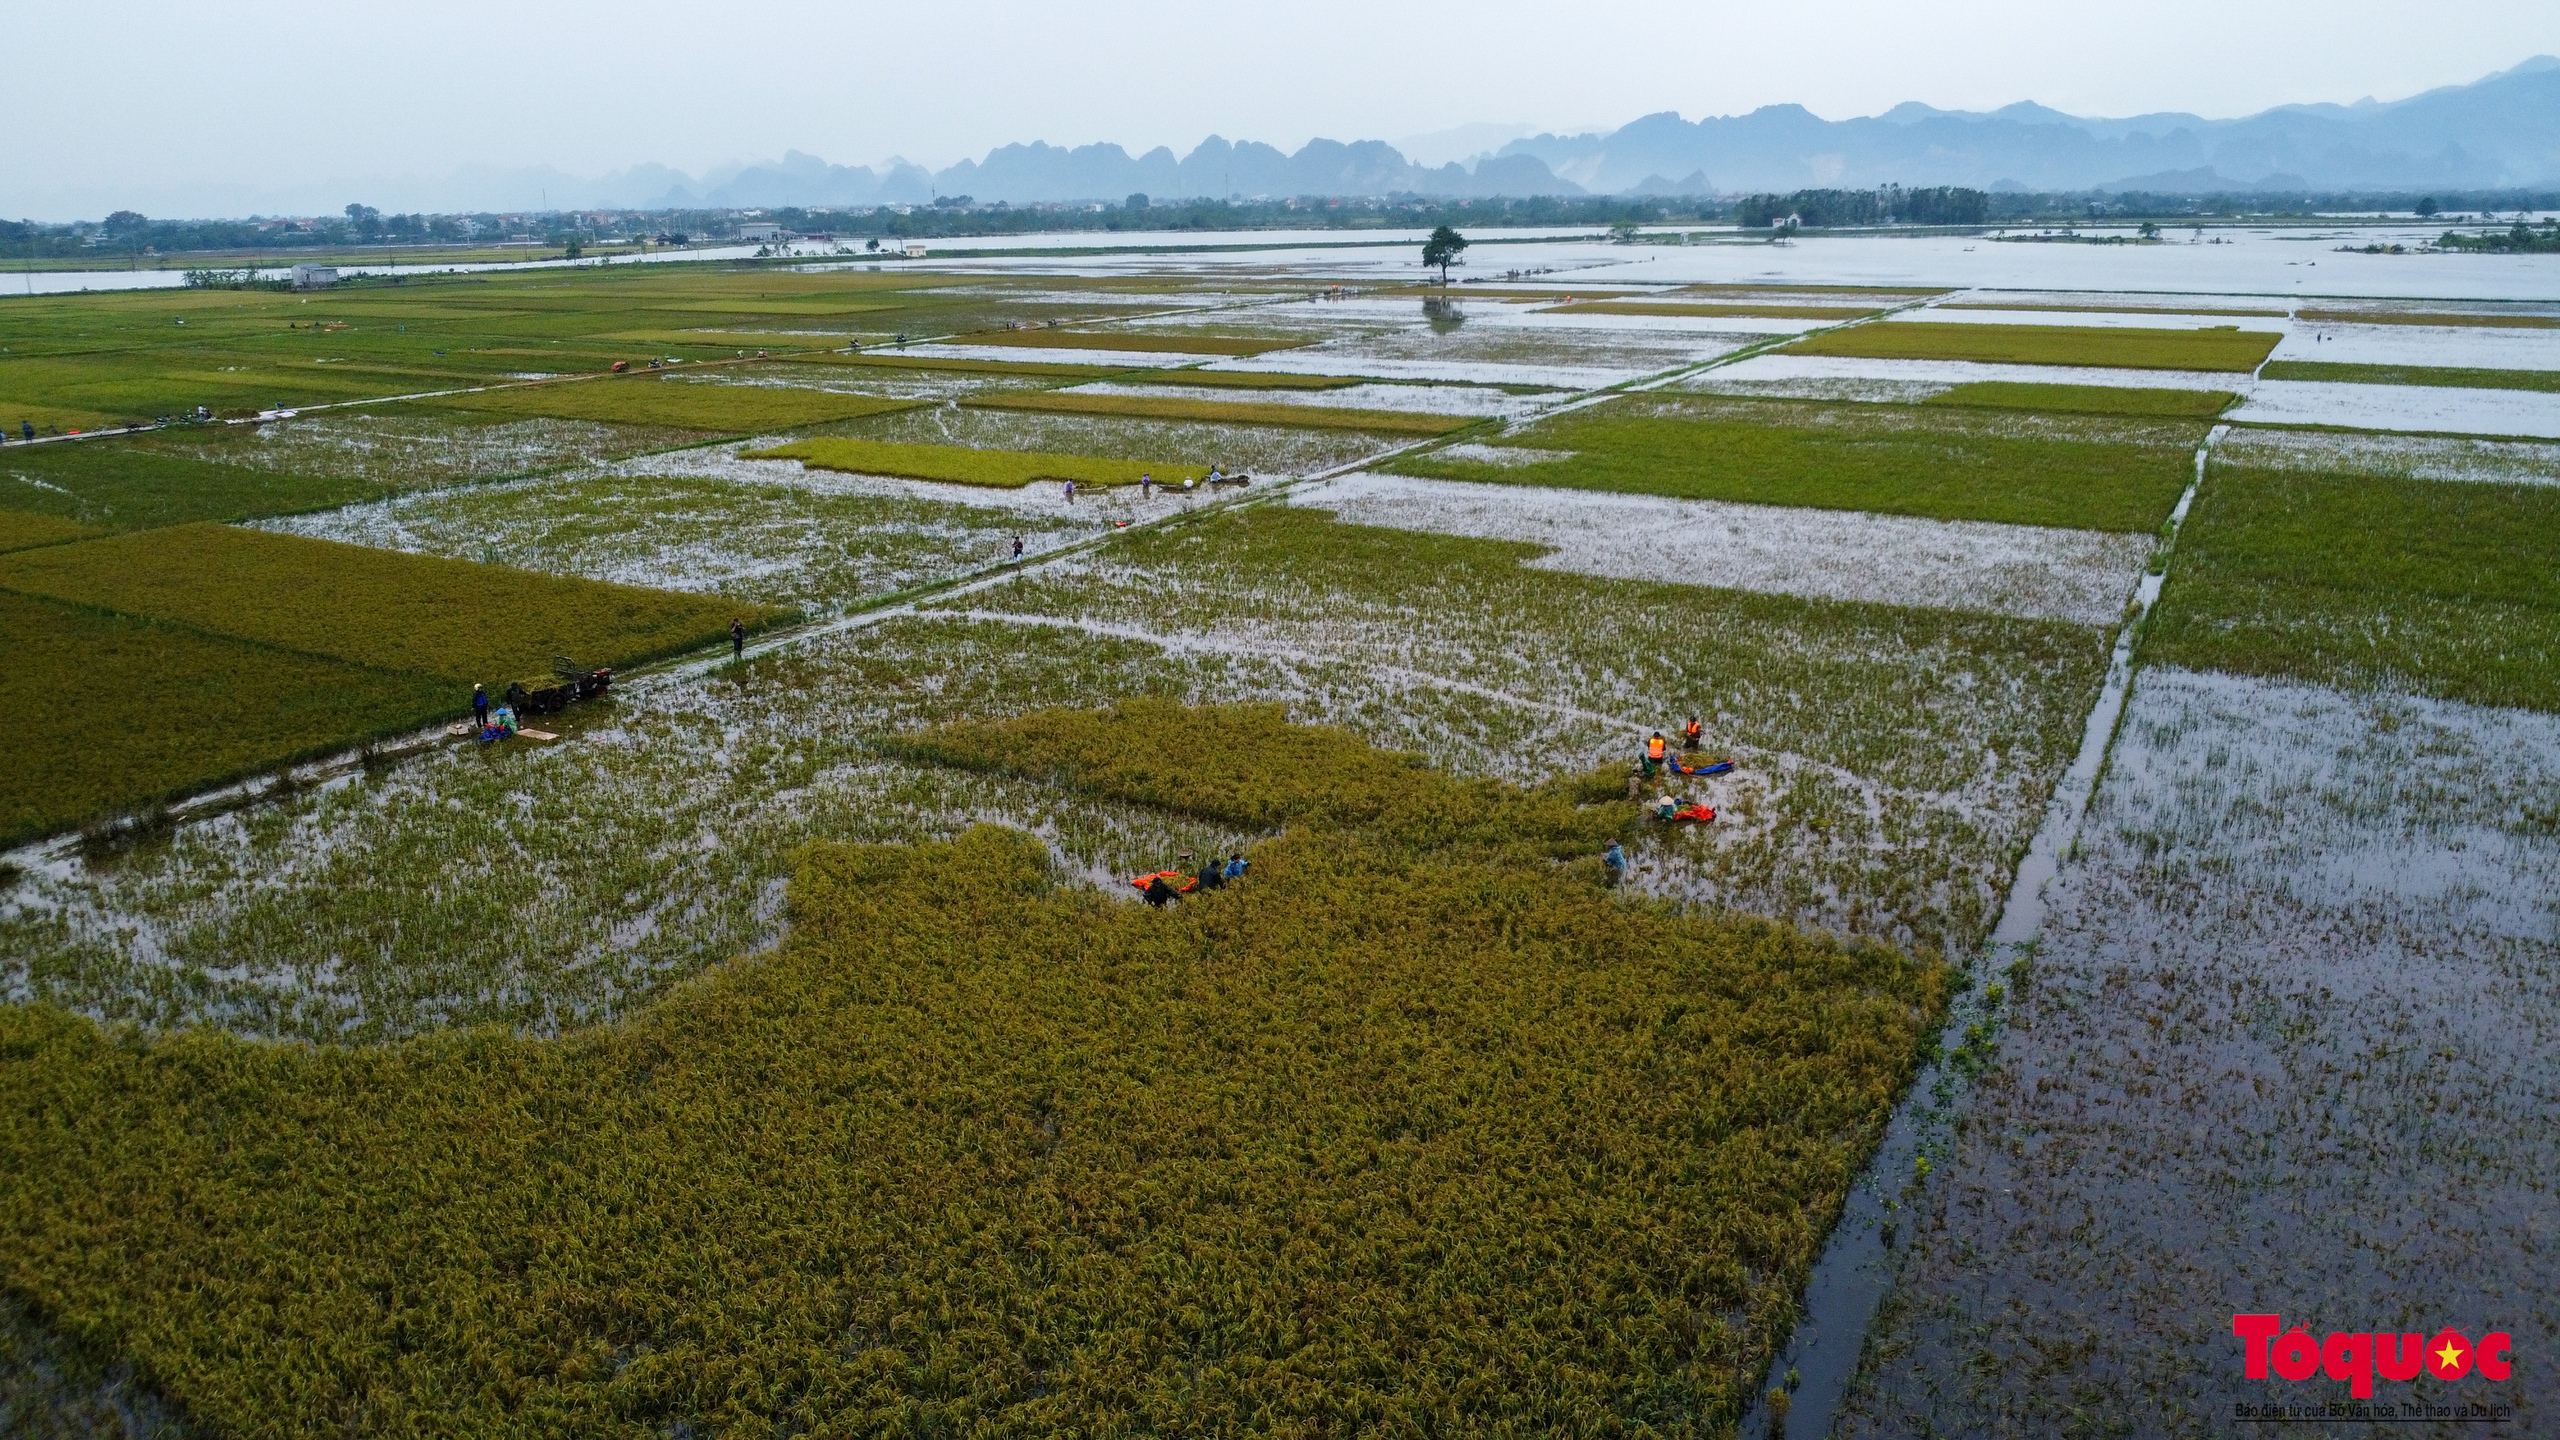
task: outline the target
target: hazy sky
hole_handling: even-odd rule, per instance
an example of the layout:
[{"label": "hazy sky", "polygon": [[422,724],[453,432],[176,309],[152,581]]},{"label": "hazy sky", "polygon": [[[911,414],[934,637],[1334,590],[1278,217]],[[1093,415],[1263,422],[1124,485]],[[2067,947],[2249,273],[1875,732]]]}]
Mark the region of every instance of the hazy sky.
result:
[{"label": "hazy sky", "polygon": [[551,166],[586,176],[653,161],[692,172],[798,149],[844,164],[902,155],[936,167],[1014,139],[1188,149],[1210,132],[1293,148],[1312,136],[1393,139],[1479,121],[1604,128],[1662,109],[1692,118],[1792,100],[1830,119],[1876,112],[1905,99],[1976,109],[2028,98],[2085,115],[2176,109],[2227,117],[2290,101],[2399,98],[2560,50],[2560,2],[2468,0],[2446,7],[2391,0],[2154,0],[2110,7],[2025,0],[1794,0],[1790,3],[1479,3],[1423,6],[1346,0],[806,4],[647,0],[478,6],[8,0],[0,6],[0,108],[15,180],[0,183],[0,214],[45,214],[65,197],[445,174],[463,166]]}]

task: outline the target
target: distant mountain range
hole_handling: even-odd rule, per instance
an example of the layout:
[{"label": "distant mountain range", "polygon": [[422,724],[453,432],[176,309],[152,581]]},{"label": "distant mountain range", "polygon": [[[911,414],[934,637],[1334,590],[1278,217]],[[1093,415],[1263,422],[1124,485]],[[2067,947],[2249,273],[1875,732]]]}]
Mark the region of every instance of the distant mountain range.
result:
[{"label": "distant mountain range", "polygon": [[[836,165],[794,150],[775,162],[729,166],[696,177],[654,164],[590,180],[549,169],[469,168],[444,177],[342,181],[280,189],[215,184],[134,194],[94,187],[24,197],[63,218],[130,206],[157,215],[330,213],[352,198],[392,211],[911,205],[964,194],[982,203],[1118,202],[1138,191],[1160,200],[1228,197],[1710,194],[1901,183],[2034,191],[2145,190],[2174,192],[2527,187],[2560,184],[2560,58],[2542,56],[2468,85],[2443,87],[2401,101],[2290,105],[2227,121],[2169,112],[2122,119],[2079,118],[2026,101],[1989,112],[1945,111],[1912,101],[1875,116],[1828,122],[1793,104],[1691,122],[1665,111],[1607,132],[1521,137],[1463,163],[1417,164],[1386,142],[1314,140],[1295,152],[1213,136],[1182,157],[1162,146],[1134,157],[1117,145],[1010,144],[936,172],[894,159],[877,167]],[[1420,142],[1518,127],[1466,126]]]},{"label": "distant mountain range", "polygon": [[1606,134],[1541,135],[1510,142],[1497,153],[1506,160],[1536,159],[1561,181],[1602,192],[1686,191],[1708,176],[1720,192],[1904,184],[1963,185],[1987,189],[2213,191],[2430,187],[2482,189],[2547,184],[2560,179],[2560,59],[2544,55],[2469,85],[2445,87],[2392,103],[2287,105],[2231,121],[2170,112],[2111,120],[2076,117],[2026,101],[1987,113],[1944,111],[1911,101],[1873,117],[1827,122],[1792,104],[1688,123],[1672,112],[1648,116]]}]

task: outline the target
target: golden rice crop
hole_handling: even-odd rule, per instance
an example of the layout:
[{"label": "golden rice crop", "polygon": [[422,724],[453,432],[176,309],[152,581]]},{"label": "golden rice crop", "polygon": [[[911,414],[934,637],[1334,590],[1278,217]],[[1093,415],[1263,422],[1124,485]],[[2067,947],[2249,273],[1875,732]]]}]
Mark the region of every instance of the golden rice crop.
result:
[{"label": "golden rice crop", "polygon": [[0,510],[0,551],[18,550],[95,536],[101,533],[98,529],[57,516],[25,511]]},{"label": "golden rice crop", "polygon": [[1103,487],[1136,484],[1145,474],[1167,483],[1206,478],[1208,467],[1167,462],[889,442],[840,437],[821,437],[743,453],[750,459],[797,459],[807,466],[850,473],[895,476],[998,488],[1016,488],[1040,480],[1074,480],[1078,485]]},{"label": "golden rice crop", "polygon": [[735,617],[760,627],[781,616],[728,601],[202,523],[26,551],[0,558],[0,587],[382,669],[410,671],[467,685],[545,673],[556,655],[590,665],[626,665],[692,648],[715,639]]},{"label": "golden rice crop", "polygon": [[1325,429],[1348,429],[1390,434],[1439,435],[1477,423],[1476,417],[1267,402],[1233,402],[1174,397],[1082,393],[1073,391],[1020,391],[972,397],[966,404],[989,408],[1232,424],[1263,424]]},{"label": "golden rice crop", "polygon": [[[475,1030],[371,1049],[261,1045],[203,1033],[136,1041],[42,1006],[0,1009],[0,1280],[62,1331],[135,1364],[217,1433],[289,1434],[1080,1433],[1727,1429],[1792,1314],[1791,1299],[1944,1001],[1938,968],[1770,923],[1627,904],[1557,866],[1436,848],[1427,832],[1373,824],[1353,834],[1309,827],[1258,847],[1247,881],[1158,912],[1059,881],[1037,840],[990,827],[927,846],[816,846],[801,855],[782,949],[708,974],[637,1020],[549,1043]],[[1244,793],[1345,795],[1399,770],[1324,738],[1216,759]],[[1171,793],[1207,790],[1070,741],[1045,759]],[[1173,711],[1087,738],[1160,741],[1168,768],[1204,758]],[[1440,811],[1420,784],[1381,814]]]}]

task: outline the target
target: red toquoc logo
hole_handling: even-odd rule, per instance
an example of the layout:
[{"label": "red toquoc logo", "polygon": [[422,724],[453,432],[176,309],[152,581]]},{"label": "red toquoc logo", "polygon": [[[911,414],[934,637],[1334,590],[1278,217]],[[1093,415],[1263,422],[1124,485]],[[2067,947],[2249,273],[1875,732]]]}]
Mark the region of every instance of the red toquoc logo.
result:
[{"label": "red toquoc logo", "polygon": [[2290,1381],[2308,1380],[2317,1372],[2350,1383],[2353,1398],[2372,1398],[2376,1377],[2395,1382],[2413,1380],[2422,1371],[2440,1380],[2459,1380],[2474,1372],[2494,1382],[2509,1379],[2511,1335],[2501,1331],[2485,1332],[2476,1345],[2460,1331],[2447,1327],[2428,1337],[2416,1332],[2332,1332],[2318,1341],[2300,1326],[2284,1330],[2276,1314],[2234,1314],[2233,1333],[2243,1340],[2245,1375],[2254,1380],[2274,1375]]}]

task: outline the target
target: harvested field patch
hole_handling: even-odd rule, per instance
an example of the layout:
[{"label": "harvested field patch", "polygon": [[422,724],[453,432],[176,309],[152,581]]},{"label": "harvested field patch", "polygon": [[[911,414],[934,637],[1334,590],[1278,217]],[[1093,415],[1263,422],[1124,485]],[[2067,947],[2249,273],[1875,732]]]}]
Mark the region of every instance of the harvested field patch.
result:
[{"label": "harvested field patch", "polygon": [[980,407],[1230,424],[1280,425],[1357,430],[1390,435],[1438,435],[1476,423],[1475,417],[1320,406],[1225,401],[1178,397],[1051,390],[974,397],[968,403]]},{"label": "harvested field patch", "polygon": [[902,409],[909,402],[826,390],[694,383],[677,377],[617,377],[478,391],[419,403],[486,414],[521,414],[580,420],[682,427],[718,434],[758,434]]},{"label": "harvested field patch", "polygon": [[859,474],[876,474],[1013,489],[1036,481],[1074,481],[1080,486],[1136,485],[1145,474],[1176,484],[1207,477],[1208,467],[1139,460],[899,443],[842,437],[821,437],[743,453],[744,458],[797,460],[810,467]]},{"label": "harvested field patch", "polygon": [[2553,557],[2560,554],[2560,488],[2542,485],[2452,484],[2437,480],[2216,464],[2199,494],[2144,648],[2162,663],[2362,689],[2404,690],[2480,704],[2560,709],[2560,589],[2553,585]]},{"label": "harvested field patch", "polygon": [[24,841],[106,815],[132,811],[286,761],[416,726],[456,709],[460,696],[446,681],[352,665],[0,591],[0,622],[13,637],[10,663],[0,669],[0,704],[27,721],[12,742],[12,763],[0,769],[0,844]]},{"label": "harvested field patch", "polygon": [[1331,512],[1346,523],[1531,543],[1553,548],[1528,565],[1573,573],[1824,598],[1969,610],[2103,626],[2117,621],[2153,547],[2149,536],[1885,516],[1851,511],[1732,504],[1636,495],[1355,474],[1291,492],[1290,503]]},{"label": "harvested field patch", "polygon": [[713,600],[210,524],[193,524],[12,554],[0,560],[0,587],[333,659],[500,689],[511,679],[548,674],[552,657],[566,655],[588,665],[630,665],[707,643],[724,632],[733,615],[760,626],[780,616]]},{"label": "harvested field patch", "polygon": [[1787,347],[1787,354],[2149,369],[2244,372],[2252,370],[2270,354],[2281,334],[2237,329],[2096,328],[2053,325],[1935,323],[1885,321],[1812,335]]},{"label": "harvested field patch", "polygon": [[0,509],[0,552],[23,549],[94,537],[101,531],[54,515]]},{"label": "harvested field patch", "polygon": [[2289,360],[2270,360],[2259,373],[2266,380],[2461,388],[2504,389],[2560,392],[2560,370],[2511,370],[2419,365],[2344,364]]},{"label": "harvested field patch", "polygon": [[1570,458],[1536,465],[1492,466],[1426,453],[1399,460],[1390,468],[1417,475],[1790,506],[1802,506],[2088,530],[2153,531],[2161,524],[2192,473],[2192,452],[2205,433],[2201,425],[2092,417],[2077,419],[1975,416],[1954,409],[1644,397],[1617,401],[1551,418],[1488,443],[1571,453]]},{"label": "harvested field patch", "polygon": [[974,333],[953,341],[975,346],[1009,346],[1111,351],[1154,352],[1247,356],[1306,343],[1317,337],[1247,337],[1208,335],[1189,328],[1175,334],[1159,334],[1136,330],[1090,331],[1045,328],[1015,331]]},{"label": "harvested field patch", "polygon": [[[792,882],[793,930],[778,954],[714,972],[634,1021],[553,1043],[475,1032],[374,1049],[257,1045],[206,1037],[112,1044],[90,1023],[38,1008],[0,1013],[0,1172],[47,1183],[0,1187],[10,1288],[41,1293],[164,1381],[186,1413],[230,1430],[332,1425],[344,1384],[363,1384],[376,1429],[611,1428],[628,1403],[628,1370],[559,1359],[641,1345],[688,1376],[652,1409],[683,1425],[816,1427],[860,1393],[865,1410],[1055,1430],[1133,1416],[1146,1429],[1180,1429],[1204,1399],[1310,1427],[1519,1417],[1541,1430],[1592,1416],[1728,1420],[1791,1313],[1789,1298],[1943,1003],[1944,973],[1883,948],[1814,938],[1764,922],[1628,906],[1542,860],[1493,862],[1446,814],[1501,816],[1500,792],[1446,782],[1354,831],[1296,812],[1302,831],[1258,846],[1248,882],[1160,913],[1061,884],[1037,841],[992,827],[928,846],[813,847]],[[1207,745],[1236,727],[1186,715],[1159,728],[1166,760],[1218,765],[1259,793],[1253,753]],[[960,1391],[843,1339],[895,1331],[972,1380]],[[990,1227],[1051,1257],[1029,1268],[985,1251]],[[751,1274],[689,1258],[745,1251],[770,1257]],[[1047,1350],[995,1315],[1039,1311]],[[1168,1306],[1226,1340],[1162,1330]],[[170,1202],[175,1174],[201,1176],[195,1205]],[[1452,1331],[1453,1306],[1509,1318]],[[785,1365],[809,1375],[806,1388],[764,1383]]]},{"label": "harvested field patch", "polygon": [[1975,408],[2013,409],[2069,413],[2207,419],[2220,414],[2239,398],[2231,391],[2193,391],[2143,387],[2084,386],[1991,381],[1958,384],[1920,403]]}]

